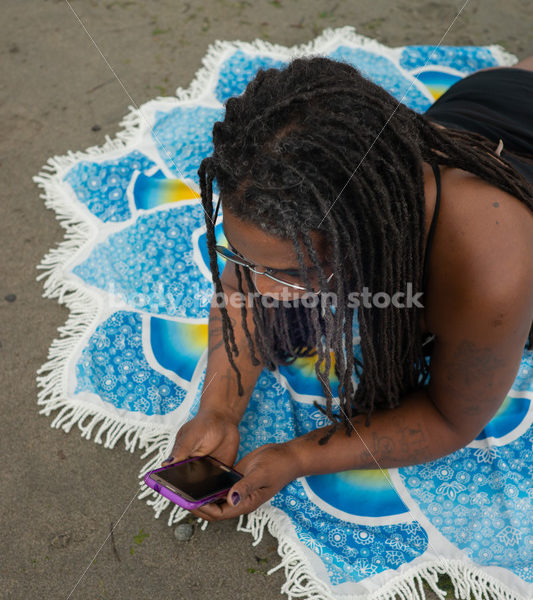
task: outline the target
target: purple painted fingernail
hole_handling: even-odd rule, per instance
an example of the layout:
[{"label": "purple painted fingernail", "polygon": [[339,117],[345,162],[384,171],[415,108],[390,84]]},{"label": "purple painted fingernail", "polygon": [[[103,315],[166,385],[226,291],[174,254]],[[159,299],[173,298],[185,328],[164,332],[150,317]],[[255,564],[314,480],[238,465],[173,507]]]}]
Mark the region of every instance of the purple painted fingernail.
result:
[{"label": "purple painted fingernail", "polygon": [[169,457],[162,462],[170,462],[174,460],[174,458],[175,457],[171,456]]},{"label": "purple painted fingernail", "polygon": [[240,501],[240,494],[239,496],[238,492],[234,492],[231,497],[232,503],[235,507]]}]

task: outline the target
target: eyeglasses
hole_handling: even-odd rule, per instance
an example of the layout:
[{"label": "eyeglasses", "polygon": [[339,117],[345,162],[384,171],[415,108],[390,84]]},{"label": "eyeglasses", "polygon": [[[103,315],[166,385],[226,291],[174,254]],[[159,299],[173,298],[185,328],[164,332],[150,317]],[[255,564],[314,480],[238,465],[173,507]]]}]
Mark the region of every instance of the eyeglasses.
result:
[{"label": "eyeglasses", "polygon": [[[300,272],[296,270],[279,270],[257,265],[249,261],[234,250],[220,245],[215,245],[215,250],[218,256],[225,260],[229,261],[246,268],[257,275],[263,275],[277,283],[301,291],[306,291],[308,288],[302,285]],[[216,223],[216,221],[221,201],[219,197],[214,214],[213,223]],[[325,283],[329,283],[333,277],[334,273],[331,273]],[[319,293],[321,289],[314,292]]]}]

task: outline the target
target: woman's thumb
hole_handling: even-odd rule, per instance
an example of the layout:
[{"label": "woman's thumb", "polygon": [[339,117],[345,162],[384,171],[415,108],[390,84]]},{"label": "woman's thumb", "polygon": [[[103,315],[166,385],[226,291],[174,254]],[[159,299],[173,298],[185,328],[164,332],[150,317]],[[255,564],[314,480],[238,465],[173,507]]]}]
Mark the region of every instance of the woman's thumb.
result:
[{"label": "woman's thumb", "polygon": [[245,476],[230,489],[227,495],[227,500],[228,504],[235,506],[247,499],[250,495],[252,491],[252,487],[251,483],[247,477]]}]

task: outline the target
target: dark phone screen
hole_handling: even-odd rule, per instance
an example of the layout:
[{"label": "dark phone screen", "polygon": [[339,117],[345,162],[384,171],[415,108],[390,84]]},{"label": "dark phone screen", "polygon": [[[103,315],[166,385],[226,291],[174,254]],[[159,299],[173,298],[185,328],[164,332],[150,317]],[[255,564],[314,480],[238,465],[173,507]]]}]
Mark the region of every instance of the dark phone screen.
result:
[{"label": "dark phone screen", "polygon": [[227,471],[218,463],[212,460],[208,457],[202,457],[182,464],[175,465],[155,473],[158,477],[186,494],[195,501],[198,501],[215,494],[223,490],[228,489],[242,477],[232,471]]}]

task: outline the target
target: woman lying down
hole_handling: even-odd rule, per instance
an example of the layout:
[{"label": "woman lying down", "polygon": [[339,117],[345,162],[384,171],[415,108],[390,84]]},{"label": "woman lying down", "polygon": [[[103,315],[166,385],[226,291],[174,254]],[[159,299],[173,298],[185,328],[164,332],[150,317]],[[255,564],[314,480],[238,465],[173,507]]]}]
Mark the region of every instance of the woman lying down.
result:
[{"label": "woman lying down", "polygon": [[[199,172],[215,294],[209,315],[209,357],[199,412],[178,431],[172,454],[162,465],[208,454],[232,466],[239,450],[239,423],[261,372],[311,355],[326,401],[318,407],[332,423],[286,442],[260,446],[234,466],[244,477],[231,488],[224,502],[202,505],[193,513],[209,521],[230,518],[253,511],[298,477],[357,469],[391,468],[427,462],[456,451],[474,439],[495,414],[515,380],[524,349],[533,341],[533,57],[514,66],[481,70],[457,82],[423,114],[416,113],[347,64],[320,57],[294,59],[285,69],[260,70],[243,94],[226,101],[224,120],[213,125],[214,154],[202,161]],[[226,245],[215,239],[215,221],[222,212]],[[220,192],[217,204],[212,201],[215,179]],[[333,395],[331,378],[338,379],[338,391]],[[360,359],[353,350],[359,342]],[[226,262],[219,273],[219,258]]]}]

